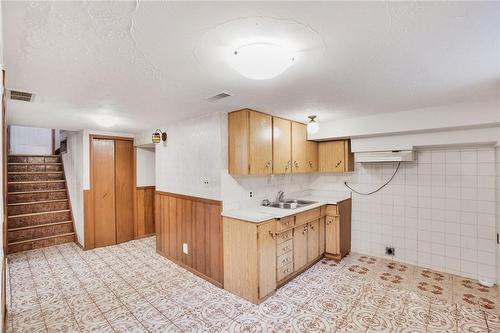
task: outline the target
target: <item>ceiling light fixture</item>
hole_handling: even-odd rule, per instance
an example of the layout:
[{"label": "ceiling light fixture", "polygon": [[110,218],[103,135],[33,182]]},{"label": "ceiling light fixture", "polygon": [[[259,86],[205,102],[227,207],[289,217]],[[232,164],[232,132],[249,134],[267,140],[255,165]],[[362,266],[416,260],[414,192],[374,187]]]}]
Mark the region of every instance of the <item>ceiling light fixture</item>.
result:
[{"label": "ceiling light fixture", "polygon": [[307,124],[307,132],[310,134],[314,134],[318,132],[319,128],[319,124],[315,121],[316,115],[312,115],[307,117],[310,119],[308,123]]},{"label": "ceiling light fixture", "polygon": [[95,117],[95,120],[98,125],[102,127],[106,127],[106,128],[114,126],[118,121],[119,120],[115,117],[108,115],[100,115]]},{"label": "ceiling light fixture", "polygon": [[281,74],[291,66],[296,59],[294,52],[280,45],[267,42],[256,42],[243,45],[235,49],[232,49],[232,53],[229,57],[229,64],[238,72],[242,75],[250,79],[257,80],[266,80],[271,79]]}]

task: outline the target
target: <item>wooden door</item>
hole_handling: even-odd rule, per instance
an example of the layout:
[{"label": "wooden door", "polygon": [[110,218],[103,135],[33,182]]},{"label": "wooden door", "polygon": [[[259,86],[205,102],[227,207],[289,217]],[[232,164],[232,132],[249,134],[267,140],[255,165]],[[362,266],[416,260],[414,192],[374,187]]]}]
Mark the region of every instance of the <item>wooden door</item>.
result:
[{"label": "wooden door", "polygon": [[339,226],[339,220],[338,216],[327,216],[326,219],[326,253],[338,255],[340,252]]},{"label": "wooden door", "polygon": [[277,276],[276,273],[277,268],[276,265],[276,239],[271,235],[274,235],[276,231],[276,222],[274,221],[258,227],[258,240],[259,262],[259,298],[262,299],[268,295],[276,289]]},{"label": "wooden door", "polygon": [[308,172],[307,161],[307,136],[306,125],[301,123],[293,122],[291,127],[292,131],[292,172],[297,173],[301,173]]},{"label": "wooden door", "polygon": [[306,144],[306,148],[307,164],[308,172],[317,172],[318,170],[318,142],[312,141],[307,141]]},{"label": "wooden door", "polygon": [[342,139],[338,141],[320,142],[318,149],[318,166],[319,172],[342,172],[346,171],[345,164],[345,143]]},{"label": "wooden door", "polygon": [[294,259],[294,272],[295,272],[303,268],[307,264],[308,236],[308,229],[307,225],[303,225],[294,229],[293,243]]},{"label": "wooden door", "polygon": [[289,173],[292,171],[291,168],[292,161],[291,152],[291,121],[281,118],[273,117],[273,174],[280,174]]},{"label": "wooden door", "polygon": [[134,192],[135,186],[134,182],[135,178],[134,171],[134,158],[133,141],[123,140],[115,140],[115,182],[116,190],[115,194],[116,200],[116,243],[122,243],[134,239]]},{"label": "wooden door", "polygon": [[249,141],[250,149],[249,154],[250,166],[250,175],[263,175],[272,173],[272,117],[269,115],[253,111],[249,111],[250,136]]},{"label": "wooden door", "polygon": [[92,173],[93,175],[92,188],[94,215],[94,235],[95,247],[99,247],[116,244],[115,203],[115,146],[113,140],[93,138],[92,143],[92,149],[93,153],[92,160]]},{"label": "wooden door", "polygon": [[310,263],[314,261],[319,255],[319,220],[316,221],[308,223],[308,242],[307,259],[308,263]]}]

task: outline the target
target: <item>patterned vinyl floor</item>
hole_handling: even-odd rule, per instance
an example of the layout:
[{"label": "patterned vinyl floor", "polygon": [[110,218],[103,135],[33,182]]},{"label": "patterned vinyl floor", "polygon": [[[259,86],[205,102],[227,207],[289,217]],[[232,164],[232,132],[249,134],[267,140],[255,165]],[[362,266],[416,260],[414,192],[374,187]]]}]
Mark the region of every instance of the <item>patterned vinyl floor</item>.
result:
[{"label": "patterned vinyl floor", "polygon": [[500,332],[500,304],[498,288],[483,288],[468,279],[376,258],[352,254],[339,263],[323,260],[296,278],[259,306],[251,304],[195,276],[155,253],[155,237],[84,252],[73,243],[10,255],[8,311],[9,311],[7,332],[257,332]]}]

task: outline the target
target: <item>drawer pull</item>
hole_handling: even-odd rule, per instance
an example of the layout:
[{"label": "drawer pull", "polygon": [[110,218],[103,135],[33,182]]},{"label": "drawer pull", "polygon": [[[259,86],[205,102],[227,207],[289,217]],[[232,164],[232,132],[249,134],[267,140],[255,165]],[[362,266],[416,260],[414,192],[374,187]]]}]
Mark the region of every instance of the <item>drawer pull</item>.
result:
[{"label": "drawer pull", "polygon": [[270,236],[274,239],[275,239],[278,234],[275,232],[269,231]]}]

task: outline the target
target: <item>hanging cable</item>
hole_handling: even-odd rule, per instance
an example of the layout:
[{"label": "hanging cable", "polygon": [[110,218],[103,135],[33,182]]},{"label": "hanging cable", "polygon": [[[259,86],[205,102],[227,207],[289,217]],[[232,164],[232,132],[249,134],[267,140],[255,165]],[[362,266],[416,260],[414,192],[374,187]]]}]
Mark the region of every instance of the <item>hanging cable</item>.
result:
[{"label": "hanging cable", "polygon": [[398,162],[398,164],[393,174],[389,180],[376,190],[366,193],[359,192],[348,185],[347,181],[344,182],[344,185],[354,192],[361,195],[370,195],[375,193],[379,191],[391,182],[397,173],[400,167],[401,163],[402,162]]}]

